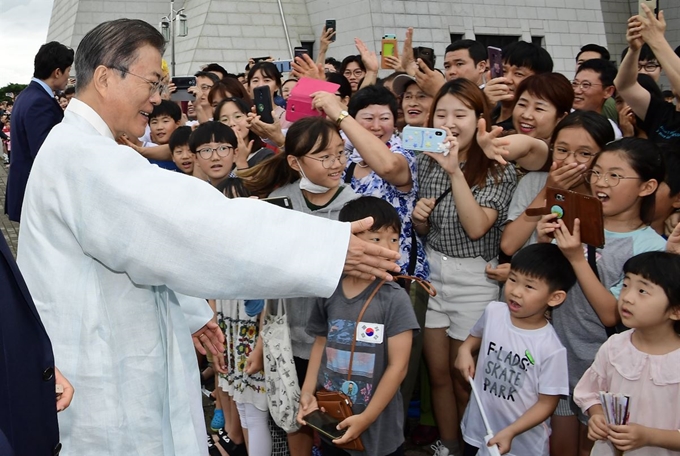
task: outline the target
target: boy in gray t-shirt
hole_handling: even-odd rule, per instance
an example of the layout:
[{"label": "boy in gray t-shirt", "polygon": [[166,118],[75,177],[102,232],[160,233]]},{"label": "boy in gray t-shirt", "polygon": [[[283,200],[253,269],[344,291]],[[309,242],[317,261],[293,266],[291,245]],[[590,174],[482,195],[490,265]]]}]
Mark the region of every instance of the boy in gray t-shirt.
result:
[{"label": "boy in gray t-shirt", "polygon": [[[320,388],[332,391],[341,391],[351,397],[354,415],[340,422],[339,429],[346,429],[344,436],[332,443],[339,444],[348,442],[360,436],[365,448],[364,452],[349,451],[353,455],[386,456],[401,452],[403,443],[403,407],[399,387],[406,374],[413,334],[419,327],[408,294],[394,282],[385,283],[380,286],[380,281],[344,276],[332,296],[327,299],[319,299],[312,311],[306,330],[315,340],[311,354],[306,378],[302,387],[298,420],[304,423],[304,417],[318,408],[314,394]],[[374,197],[362,197],[347,204],[340,213],[340,221],[354,221],[370,216],[375,219],[372,229],[357,236],[398,252],[400,219],[396,211],[389,203]],[[324,441],[324,456],[349,454]],[[369,296],[379,285],[380,287],[357,326],[357,319]],[[352,341],[356,339],[351,376],[348,381],[348,373]]]}]

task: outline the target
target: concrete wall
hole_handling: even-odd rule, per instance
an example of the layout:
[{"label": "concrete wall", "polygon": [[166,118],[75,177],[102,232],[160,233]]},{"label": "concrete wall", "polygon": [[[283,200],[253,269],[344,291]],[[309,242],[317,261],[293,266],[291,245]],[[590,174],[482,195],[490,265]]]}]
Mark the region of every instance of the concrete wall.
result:
[{"label": "concrete wall", "polygon": [[[408,26],[415,26],[414,45],[434,47],[440,65],[452,32],[474,40],[477,34],[518,36],[528,41],[533,37],[544,37],[543,43],[554,59],[556,71],[562,72],[569,77],[573,76],[574,58],[580,46],[587,43],[606,45],[617,59],[625,45],[625,25],[631,11],[637,11],[636,0],[469,0],[428,1],[420,0],[282,0],[292,46],[297,46],[302,41],[316,41],[314,48],[318,50],[318,38],[326,19],[336,18],[338,31],[337,40],[330,48],[328,55],[340,59],[356,52],[353,39],[358,36],[372,49],[379,50],[381,37],[387,33],[395,34],[402,41]],[[269,55],[281,59],[290,59],[277,0],[226,1],[222,0],[178,0],[174,8],[185,6],[188,16],[189,36],[176,39],[176,75],[191,74],[207,62],[219,62],[232,72],[241,72],[248,58]],[[86,32],[100,22],[121,17],[136,17],[156,25],[169,9],[169,0],[55,0],[47,39],[56,39],[74,48]],[[680,44],[680,1],[661,0],[669,3],[665,9],[668,24],[667,37],[674,46]],[[170,63],[170,45],[164,58]]]}]

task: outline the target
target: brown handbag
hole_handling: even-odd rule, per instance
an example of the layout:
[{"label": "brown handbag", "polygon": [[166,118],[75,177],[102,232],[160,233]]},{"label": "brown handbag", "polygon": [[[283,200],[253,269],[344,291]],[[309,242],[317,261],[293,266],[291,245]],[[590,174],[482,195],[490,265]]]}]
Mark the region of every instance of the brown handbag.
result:
[{"label": "brown handbag", "polygon": [[[340,422],[353,415],[351,399],[341,391],[328,391],[323,389],[316,392],[317,403],[320,409]],[[355,335],[352,341],[347,377],[347,381],[351,380],[353,357],[355,349],[357,335],[356,334],[361,320],[371,301],[385,282],[383,279],[369,296],[361,310],[355,324]],[[360,436],[355,439],[342,445],[335,445],[339,448],[356,451],[364,451],[365,449]],[[435,296],[436,292],[432,286],[427,282],[415,277],[398,275],[393,277],[408,279],[417,281],[431,296]]]}]

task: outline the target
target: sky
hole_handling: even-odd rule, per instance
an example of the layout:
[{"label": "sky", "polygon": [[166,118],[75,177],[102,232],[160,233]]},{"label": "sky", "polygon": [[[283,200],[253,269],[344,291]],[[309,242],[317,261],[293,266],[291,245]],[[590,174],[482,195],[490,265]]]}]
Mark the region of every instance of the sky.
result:
[{"label": "sky", "polygon": [[46,40],[52,8],[53,0],[0,0],[0,88],[10,83],[17,83],[28,84],[33,74],[33,59],[39,48]]}]

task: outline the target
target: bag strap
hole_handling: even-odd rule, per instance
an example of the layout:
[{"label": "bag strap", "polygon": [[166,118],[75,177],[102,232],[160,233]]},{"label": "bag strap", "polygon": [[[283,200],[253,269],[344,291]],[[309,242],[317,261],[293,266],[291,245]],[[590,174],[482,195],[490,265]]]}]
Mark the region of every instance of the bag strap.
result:
[{"label": "bag strap", "polygon": [[431,284],[431,283],[418,277],[409,275],[394,275],[393,277],[396,279],[405,279],[417,282],[429,295],[433,297],[437,295],[435,288]]},{"label": "bag strap", "polygon": [[414,227],[412,221],[411,232],[411,248],[409,256],[409,262],[407,266],[406,271],[408,275],[413,275],[417,266],[418,246],[417,234]]},{"label": "bag strap", "polygon": [[351,162],[349,166],[347,167],[344,180],[344,183],[349,184],[351,184],[352,179],[354,172],[354,170],[357,164],[356,162]]},{"label": "bag strap", "polygon": [[368,306],[384,283],[385,283],[385,279],[383,279],[370,294],[360,312],[357,318],[355,325],[355,330],[354,335],[351,346],[350,358],[349,362],[347,378],[348,382],[351,378],[353,361],[353,357],[355,349],[358,327],[364,314],[368,307]]},{"label": "bag strap", "polygon": [[435,206],[439,204],[448,194],[452,192],[452,187],[450,187],[446,190],[437,198],[435,202]]},{"label": "bag strap", "polygon": [[[353,361],[353,357],[355,349],[359,324],[369,305],[379,290],[385,282],[384,278],[373,291],[367,299],[359,314],[355,323],[355,331],[351,346],[350,359],[348,368],[347,381],[351,380]],[[429,282],[415,276],[403,275],[394,275],[394,279],[409,279],[417,282],[427,291],[430,296],[436,296],[436,291]]]}]

